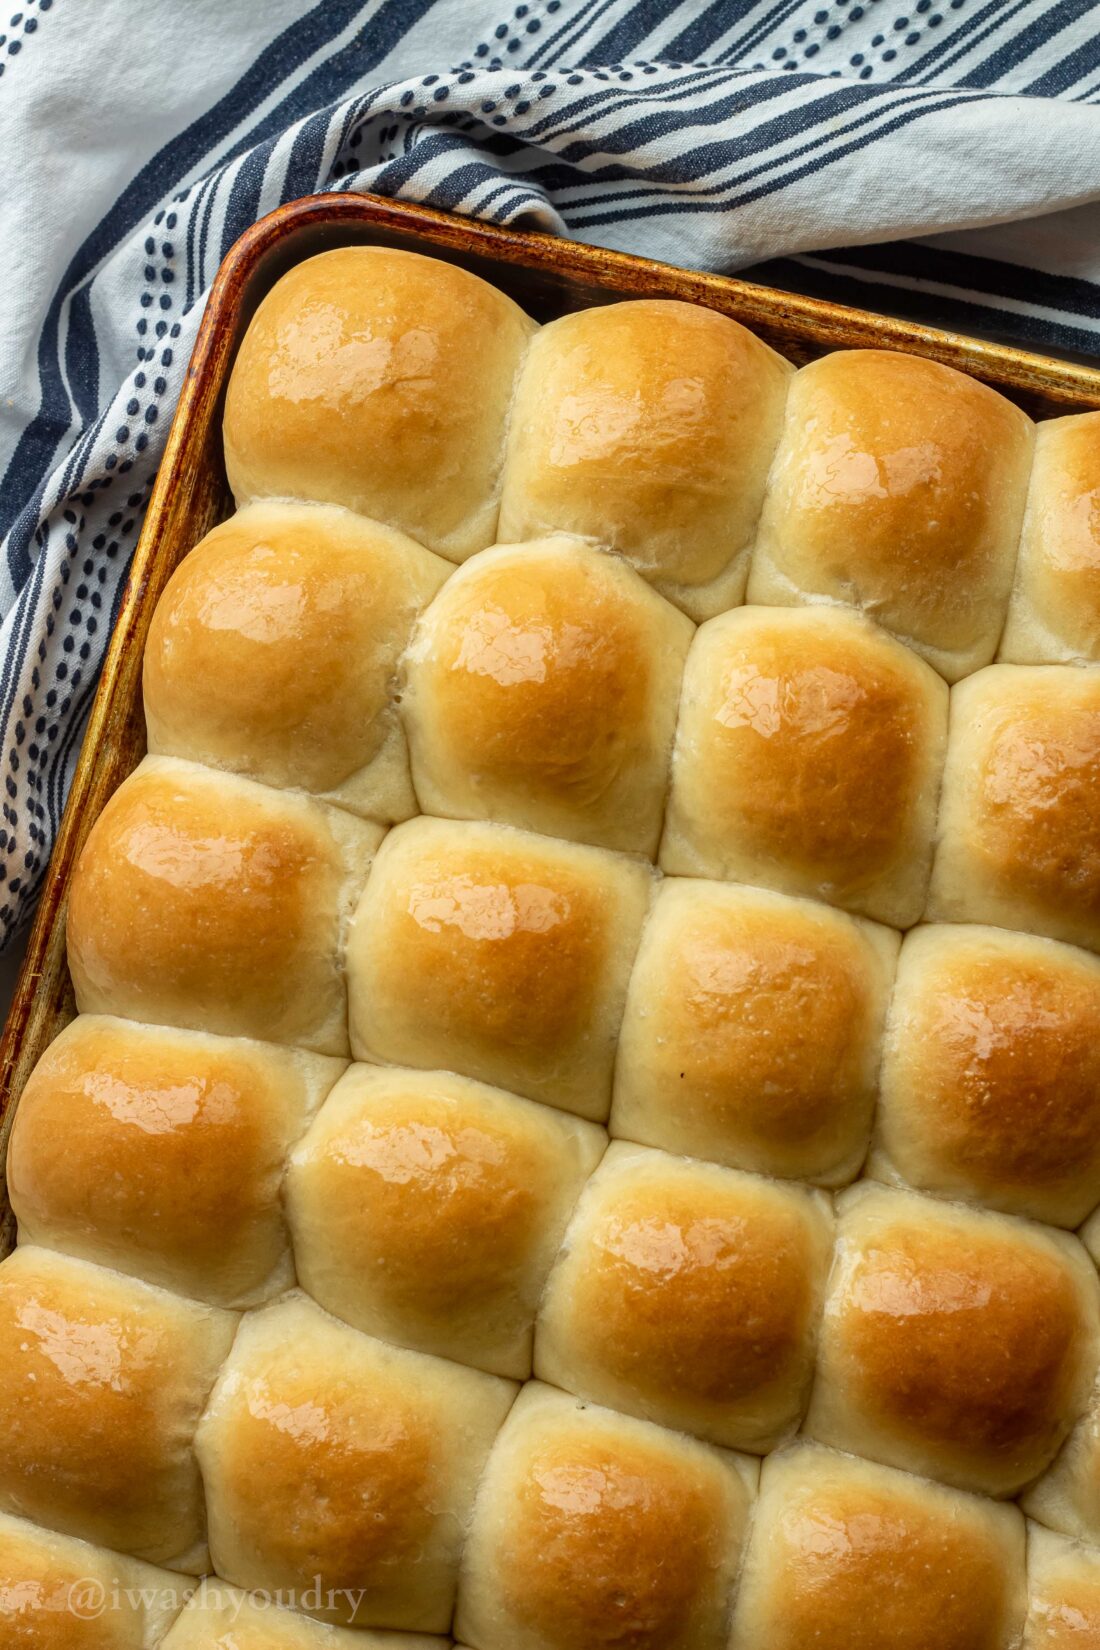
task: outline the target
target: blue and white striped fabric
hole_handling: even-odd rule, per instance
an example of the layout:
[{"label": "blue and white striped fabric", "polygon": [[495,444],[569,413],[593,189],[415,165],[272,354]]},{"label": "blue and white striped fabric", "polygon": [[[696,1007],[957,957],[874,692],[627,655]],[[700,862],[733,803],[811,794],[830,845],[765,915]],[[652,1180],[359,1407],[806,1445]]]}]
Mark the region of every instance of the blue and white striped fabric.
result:
[{"label": "blue and white striped fabric", "polygon": [[1100,355],[1100,2],[1090,0],[419,0],[7,0],[19,9],[0,17],[0,249],[0,538],[0,750],[5,788],[0,836],[0,930],[5,944],[28,916],[44,871],[120,589],[208,287],[224,252],[249,223],[282,201],[318,190],[370,190],[695,266],[753,272],[773,283],[1058,350]]}]

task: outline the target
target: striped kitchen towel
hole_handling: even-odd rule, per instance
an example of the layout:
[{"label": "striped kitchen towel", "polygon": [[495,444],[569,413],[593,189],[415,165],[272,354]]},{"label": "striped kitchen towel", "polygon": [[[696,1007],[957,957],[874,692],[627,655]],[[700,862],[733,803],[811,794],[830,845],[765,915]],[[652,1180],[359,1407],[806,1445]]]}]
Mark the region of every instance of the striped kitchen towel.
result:
[{"label": "striped kitchen towel", "polygon": [[1100,2],[1081,0],[387,0],[8,0],[18,10],[0,16],[0,198],[2,398],[0,402],[0,753],[6,785],[0,834],[0,936],[6,945],[27,917],[41,883],[117,601],[207,290],[223,253],[249,223],[281,202],[316,190],[370,190],[704,268],[753,271],[757,279],[1043,347],[1100,356]]}]

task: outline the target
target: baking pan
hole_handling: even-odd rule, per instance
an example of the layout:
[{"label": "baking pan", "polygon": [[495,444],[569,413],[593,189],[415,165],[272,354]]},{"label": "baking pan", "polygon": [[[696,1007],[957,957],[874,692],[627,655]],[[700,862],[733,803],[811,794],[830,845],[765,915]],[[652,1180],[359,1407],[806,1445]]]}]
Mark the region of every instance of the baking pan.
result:
[{"label": "baking pan", "polygon": [[995,387],[1038,419],[1100,407],[1100,370],[714,275],[692,272],[624,254],[476,222],[368,195],[311,196],[278,209],[249,229],[227,254],[211,291],[121,604],[13,1001],[0,1043],[0,1258],[10,1250],[16,1234],[3,1172],[7,1139],[20,1093],[41,1053],[76,1012],[65,956],[65,915],[70,876],[84,839],[111,793],[145,754],[140,667],[151,616],[169,576],[187,551],[233,508],[222,461],[220,427],[224,387],[237,345],[260,300],[288,267],[318,252],[348,244],[385,245],[433,255],[463,266],[501,288],[541,322],[568,311],[625,298],[670,298],[701,304],[737,319],[799,365],[837,347],[878,347],[922,355],[963,370]]}]

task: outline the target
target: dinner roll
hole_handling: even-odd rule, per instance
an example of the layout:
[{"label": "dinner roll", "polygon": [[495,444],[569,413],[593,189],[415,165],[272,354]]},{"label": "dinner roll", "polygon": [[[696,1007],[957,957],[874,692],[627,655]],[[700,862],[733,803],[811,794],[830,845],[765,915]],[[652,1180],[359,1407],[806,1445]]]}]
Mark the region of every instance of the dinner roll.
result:
[{"label": "dinner roll", "polygon": [[1065,666],[1035,667],[996,665],[954,689],[937,847],[927,917],[954,922],[986,922],[1012,929],[1025,929],[1100,951],[1100,672]]},{"label": "dinner roll", "polygon": [[128,1558],[0,1513],[0,1634],[6,1650],[155,1650],[194,1584],[192,1579]]},{"label": "dinner roll", "polygon": [[11,1205],[19,1221],[20,1240],[67,1252],[220,1306],[252,1305],[294,1282],[294,1269],[280,1203],[285,1157],[343,1065],[295,1050],[83,1015],[68,1025],[41,1058],[22,1092],[10,1140],[7,1169]]},{"label": "dinner roll", "polygon": [[536,1382],[525,1387],[494,1447],[480,1487],[463,1561],[455,1628],[456,1637],[481,1650],[688,1650],[724,1650],[729,1596],[737,1572],[756,1472],[754,1463],[635,1419],[588,1406]]},{"label": "dinner roll", "polygon": [[577,1195],[607,1146],[603,1129],[453,1074],[353,1066],[337,1085],[292,1156],[287,1183],[288,1206],[300,1281],[324,1308],[367,1333],[510,1377],[530,1374],[532,1331],[538,1300]]},{"label": "dinner roll", "polygon": [[961,372],[916,356],[870,349],[829,353],[795,375],[748,581],[748,601],[781,606],[823,600],[861,607],[953,681],[990,662],[996,650],[1009,600],[1032,449],[1032,425],[1010,401]]},{"label": "dinner roll", "polygon": [[1026,1604],[1024,1573],[1024,1522],[1018,1511],[878,1465],[811,1445],[795,1444],[765,1460],[735,1613],[729,1650],[878,1650],[1017,1650]]},{"label": "dinner roll", "polygon": [[0,1509],[146,1560],[201,1574],[206,1565],[202,1490],[192,1448],[193,1432],[219,1366],[230,1349],[237,1318],[79,1260],[27,1245],[0,1263]]},{"label": "dinner roll", "polygon": [[68,959],[79,1011],[303,1045],[324,1054],[345,1054],[348,1048],[346,998],[340,958],[343,930],[382,830],[313,801],[170,758],[147,757],[111,798],[87,838],[71,880],[67,925]]},{"label": "dinner roll", "polygon": [[1093,1389],[1085,1412],[1081,1415],[1060,1453],[1048,1470],[1020,1499],[1028,1514],[1043,1524],[1063,1533],[1100,1545],[1100,1386],[1099,1382]]},{"label": "dinner roll", "polygon": [[1077,1239],[1001,1215],[954,1206],[865,1182],[838,1198],[838,1240],[819,1343],[817,1374],[805,1430],[811,1437],[864,1456],[995,1496],[1014,1494],[1048,1464],[1086,1405],[1100,1350],[1100,1281]]},{"label": "dinner roll", "polygon": [[381,821],[404,818],[416,811],[405,745],[394,703],[395,670],[417,616],[452,569],[400,533],[339,508],[266,501],[247,506],[207,535],[177,567],[154,612],[144,659],[144,701],[150,751],[236,772],[278,787],[299,788]]},{"label": "dinner roll", "polygon": [[225,465],[238,506],[258,498],[297,498],[341,505],[398,529],[454,562],[494,541],[506,423],[518,368],[535,324],[497,288],[441,259],[380,247],[344,247],[302,261],[281,278],[260,305],[240,346],[228,387],[224,417]]},{"label": "dinner roll", "polygon": [[348,935],[348,967],[352,1046],[358,1059],[456,1071],[594,1120],[608,1116],[613,1058],[629,972],[653,880],[649,869],[638,861],[501,826],[420,818],[394,828],[380,850]]},{"label": "dinner roll", "polygon": [[1023,1650],[1100,1650],[1100,1551],[1060,1537],[1033,1523],[1028,1528],[1027,1559],[1029,1610]]},{"label": "dinner roll", "polygon": [[336,1321],[298,1293],[246,1315],[198,1430],[196,1445],[206,1487],[213,1565],[217,1574],[245,1588],[294,1589],[306,1613],[343,1624],[445,1632],[450,1624],[461,1541],[484,1460],[515,1395],[512,1382],[382,1343]]},{"label": "dinner roll", "polygon": [[539,1378],[593,1401],[704,1437],[717,1444],[763,1453],[796,1425],[808,1396],[821,1303],[832,1253],[832,1214],[825,1195],[621,1142],[613,1144],[582,1195],[541,1305],[536,1333],[535,1370]]},{"label": "dinner roll", "polygon": [[557,538],[484,551],[452,577],[422,619],[407,659],[402,711],[411,750],[413,778],[422,811],[449,817],[492,819],[610,848],[656,855],[684,660],[694,630],[689,620],[652,591],[625,563],[571,539]]},{"label": "dinner roll", "polygon": [[[166,1638],[161,1650],[446,1650],[449,1640],[419,1635],[346,1629],[300,1615],[299,1595],[295,1595],[296,1609],[285,1608],[264,1592],[249,1594],[214,1579],[204,1579]],[[323,1589],[316,1582],[300,1598],[323,1598]]]},{"label": "dinner roll", "polygon": [[1032,663],[1100,661],[1100,411],[1045,421],[1037,426],[1034,458],[1015,581],[999,657],[1007,662]]},{"label": "dinner roll", "polygon": [[1072,1229],[1100,1203],[1100,959],[1052,941],[981,926],[928,926],[911,932],[902,947],[885,1040],[877,1140],[870,1167],[875,1175]]},{"label": "dinner roll", "polygon": [[662,883],[645,928],[630,981],[616,1064],[610,1130],[616,1136],[758,1172],[836,1185],[854,1178],[865,1156],[876,1086],[882,1027],[898,944],[895,932],[809,901],[751,888],[677,877]]},{"label": "dinner roll", "polygon": [[777,441],[792,370],[788,363],[733,320],[697,305],[665,300],[641,300],[584,309],[552,321],[532,341],[520,379],[510,425],[498,537],[509,542],[564,530],[608,546],[629,559],[642,575],[695,618],[706,618],[740,602],[770,461]]},{"label": "dinner roll", "polygon": [[763,884],[787,893],[810,895],[901,928],[918,920],[925,901],[947,717],[947,688],[930,668],[861,616],[823,607],[796,611],[744,607],[702,626],[688,655],[672,767],[672,786],[660,861],[665,872]]}]

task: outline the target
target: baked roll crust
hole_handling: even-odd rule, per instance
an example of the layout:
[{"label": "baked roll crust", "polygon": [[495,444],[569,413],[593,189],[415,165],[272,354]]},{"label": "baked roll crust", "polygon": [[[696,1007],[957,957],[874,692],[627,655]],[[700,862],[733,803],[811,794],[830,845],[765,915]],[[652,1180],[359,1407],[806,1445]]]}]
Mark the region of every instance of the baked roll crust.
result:
[{"label": "baked roll crust", "polygon": [[1093,1388],[1087,1404],[1059,1454],[1046,1472],[1020,1499],[1027,1514],[1042,1524],[1068,1535],[1100,1546],[1100,1385],[1099,1381]]},{"label": "baked roll crust", "polygon": [[824,1194],[615,1141],[581,1196],[542,1302],[535,1336],[536,1376],[589,1400],[691,1433],[723,1446],[764,1453],[796,1427],[808,1397],[822,1300],[832,1253],[832,1215]]},{"label": "baked roll crust", "polygon": [[919,357],[882,350],[841,350],[813,362],[796,375],[771,476],[746,595],[751,603],[786,605],[825,600],[862,608],[953,682],[990,662],[995,654],[1008,605],[1032,452],[1031,421],[1011,402],[959,371]]},{"label": "baked roll crust", "polygon": [[873,1463],[799,1442],[770,1456],[762,1465],[759,1493],[735,1610],[730,1650],[869,1650],[1016,1650],[1024,1616],[1024,1522],[1018,1511]]},{"label": "baked roll crust", "polygon": [[798,611],[744,607],[701,626],[688,656],[673,758],[671,794],[659,859],[667,873],[763,884],[791,894],[809,895],[897,927],[916,922],[925,903],[946,730],[947,688],[930,667],[861,616],[826,607]]},{"label": "baked roll crust", "polygon": [[344,929],[383,829],[316,802],[171,758],[147,757],[111,798],[89,834],[72,878],[67,921],[68,958],[79,1011],[298,1045],[332,1056],[348,1053],[347,1008],[341,956]]},{"label": "baked roll crust", "polygon": [[494,541],[506,426],[516,375],[535,324],[498,289],[452,264],[385,247],[344,247],[302,261],[279,280],[261,303],[240,346],[229,382],[223,423],[226,469],[238,506],[263,498],[310,500],[339,505],[387,524],[454,563]]},{"label": "baked roll crust", "polygon": [[1100,1550],[1061,1537],[1033,1523],[1028,1524],[1027,1569],[1029,1608],[1023,1650],[1094,1650],[1100,1643]]},{"label": "baked roll crust", "polygon": [[463,1561],[455,1628],[458,1638],[483,1650],[606,1650],[629,1643],[633,1650],[725,1650],[730,1593],[737,1573],[756,1474],[756,1463],[612,1411],[586,1406],[538,1382],[526,1385],[495,1445],[480,1487]]},{"label": "baked roll crust", "polygon": [[251,1306],[294,1283],[294,1268],[281,1200],[286,1154],[341,1071],[344,1063],[286,1048],[87,1015],[70,1022],[40,1060],[22,1092],[9,1143],[6,1178],[22,1242],[66,1252],[221,1307]]},{"label": "baked roll crust", "polygon": [[[427,1636],[343,1628],[309,1618],[274,1601],[266,1593],[249,1594],[216,1580],[205,1579],[187,1604],[160,1650],[447,1650],[450,1640]],[[324,1591],[315,1585],[318,1597]],[[311,1597],[309,1588],[301,1597]]]},{"label": "baked roll crust", "polygon": [[1100,411],[1044,421],[1037,426],[1031,478],[1013,590],[999,656],[1005,662],[1032,664],[1100,661]]},{"label": "baked roll crust", "polygon": [[401,533],[336,507],[271,501],[249,505],[210,532],[180,563],[156,606],[144,655],[144,704],[150,751],[222,768],[277,787],[300,789],[382,822],[406,817],[417,810],[395,700],[395,674],[418,614],[452,569]]},{"label": "baked roll crust", "polygon": [[[307,1612],[345,1626],[366,1625],[444,1634],[451,1622],[460,1548],[475,1490],[493,1438],[508,1412],[516,1390],[512,1383],[373,1339],[333,1319],[299,1293],[245,1316],[197,1432],[196,1448],[206,1486],[212,1560],[216,1573],[243,1588],[295,1590]],[[321,1601],[314,1609],[308,1590],[319,1587]]]},{"label": "baked roll crust", "polygon": [[585,309],[559,318],[535,335],[527,355],[511,417],[498,536],[507,543],[559,531],[585,537],[626,557],[658,590],[698,620],[741,602],[769,464],[777,441],[792,370],[788,363],[735,321],[699,306],[664,300],[640,300]]},{"label": "baked roll crust", "polygon": [[966,1199],[1065,1228],[1075,1228],[1100,1204],[1100,958],[1056,942],[988,927],[934,925],[913,930],[903,942],[887,1027],[876,1140],[869,1167],[876,1178],[904,1182],[945,1197]]},{"label": "baked roll crust", "polygon": [[87,1263],[39,1248],[20,1246],[0,1266],[0,1510],[148,1561],[201,1575],[208,1566],[202,1488],[192,1446],[194,1431],[218,1370],[233,1341],[237,1317]]},{"label": "baked roll crust", "polygon": [[352,1044],[356,1059],[452,1070],[600,1122],[608,1115],[613,1060],[629,972],[654,879],[648,867],[632,859],[501,826],[420,818],[395,828],[382,845],[350,930],[348,960]]},{"label": "baked roll crust", "polygon": [[11,1650],[156,1650],[194,1585],[194,1580],[0,1513],[0,1631]]},{"label": "baked roll crust", "polygon": [[341,1079],[292,1155],[285,1187],[298,1271],[303,1287],[328,1311],[367,1333],[510,1377],[529,1376],[535,1311],[573,1205],[608,1144],[602,1128],[450,1073],[355,1066]]},{"label": "baked roll crust", "polygon": [[615,1136],[760,1173],[837,1185],[855,1178],[866,1154],[876,1090],[882,1030],[899,940],[894,931],[812,902],[755,888],[671,877],[661,885],[645,928],[631,977],[616,1062],[610,1132]]},{"label": "baked roll crust", "polygon": [[843,1193],[838,1201],[837,1255],[829,1283],[820,1338],[816,1379],[804,1431],[821,1442],[992,1496],[1015,1495],[1048,1465],[1086,1406],[1100,1350],[1100,1281],[1076,1239],[1037,1225],[864,1183]]},{"label": "baked roll crust", "polygon": [[401,709],[411,748],[414,783],[423,812],[450,817],[490,819],[609,848],[655,856],[660,835],[683,664],[694,630],[689,620],[647,586],[626,563],[571,539],[556,538],[484,551],[453,576],[421,619],[407,662]]},{"label": "baked roll crust", "polygon": [[937,921],[989,923],[1012,929],[1023,929],[1100,951],[1100,672],[1066,666],[1031,667],[996,664],[952,691],[951,727],[944,778],[938,844],[926,917]]}]

